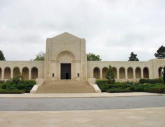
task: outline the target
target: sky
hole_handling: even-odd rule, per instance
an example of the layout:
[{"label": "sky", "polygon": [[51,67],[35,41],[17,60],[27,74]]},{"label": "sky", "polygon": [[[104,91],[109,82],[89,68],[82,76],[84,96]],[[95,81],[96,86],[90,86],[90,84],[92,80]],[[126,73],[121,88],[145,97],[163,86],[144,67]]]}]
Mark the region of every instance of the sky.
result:
[{"label": "sky", "polygon": [[0,50],[2,50],[7,60],[11,61],[16,60],[29,60],[34,59],[37,54],[41,52],[45,52],[46,38],[55,36],[64,32],[68,32],[81,38],[85,38],[86,42],[86,47],[87,53],[94,53],[100,55],[103,61],[127,61],[132,51],[137,54],[138,58],[142,61],[146,61],[155,58],[154,54],[161,45],[165,45],[165,0],[0,0]]}]

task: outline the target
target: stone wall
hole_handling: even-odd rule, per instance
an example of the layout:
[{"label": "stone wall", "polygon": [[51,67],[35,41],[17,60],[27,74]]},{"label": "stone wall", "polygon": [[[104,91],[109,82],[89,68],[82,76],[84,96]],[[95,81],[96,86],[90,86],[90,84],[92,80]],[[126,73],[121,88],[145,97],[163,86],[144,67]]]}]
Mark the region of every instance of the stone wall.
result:
[{"label": "stone wall", "polygon": [[2,80],[6,80],[11,78],[16,77],[21,74],[22,75],[24,79],[31,79],[44,78],[43,75],[44,66],[44,62],[42,61],[0,61],[0,79]]},{"label": "stone wall", "polygon": [[155,78],[159,78],[161,74],[161,70],[160,68],[165,66],[165,59],[152,59],[154,60],[144,61],[108,61],[88,61],[88,78],[105,79],[105,77],[107,70],[110,64],[113,68],[113,72],[114,70],[116,80],[119,81],[137,81],[141,78],[148,78],[152,79]]}]

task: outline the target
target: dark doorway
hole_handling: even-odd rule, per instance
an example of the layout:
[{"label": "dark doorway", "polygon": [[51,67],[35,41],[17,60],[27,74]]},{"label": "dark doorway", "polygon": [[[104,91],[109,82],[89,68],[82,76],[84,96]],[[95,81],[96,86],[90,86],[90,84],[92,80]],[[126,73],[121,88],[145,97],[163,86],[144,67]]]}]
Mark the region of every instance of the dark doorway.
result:
[{"label": "dark doorway", "polygon": [[62,63],[61,66],[61,79],[71,79],[71,64],[70,63],[68,64],[69,63],[65,64],[67,63]]}]

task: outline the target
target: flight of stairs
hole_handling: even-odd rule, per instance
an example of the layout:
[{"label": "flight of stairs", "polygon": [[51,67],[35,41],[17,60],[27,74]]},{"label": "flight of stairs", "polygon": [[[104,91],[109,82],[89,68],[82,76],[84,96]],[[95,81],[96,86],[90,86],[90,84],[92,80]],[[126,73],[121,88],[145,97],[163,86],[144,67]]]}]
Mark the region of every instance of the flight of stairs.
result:
[{"label": "flight of stairs", "polygon": [[95,91],[93,87],[89,85],[90,84],[86,81],[81,81],[65,80],[56,80],[54,81],[46,81],[40,86],[39,87],[36,93],[95,93]]}]

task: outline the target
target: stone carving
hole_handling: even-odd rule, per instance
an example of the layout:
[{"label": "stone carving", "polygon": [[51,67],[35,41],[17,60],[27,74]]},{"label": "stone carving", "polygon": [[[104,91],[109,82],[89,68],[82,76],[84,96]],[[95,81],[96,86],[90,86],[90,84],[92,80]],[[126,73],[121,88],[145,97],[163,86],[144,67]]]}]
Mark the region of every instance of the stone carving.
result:
[{"label": "stone carving", "polygon": [[57,61],[58,59],[59,63],[72,63],[72,62],[74,59],[74,57],[72,53],[68,51],[65,51],[61,52],[57,57]]}]

